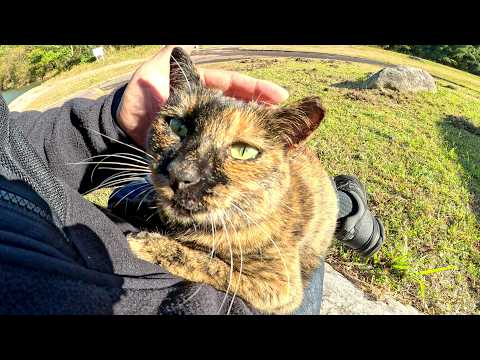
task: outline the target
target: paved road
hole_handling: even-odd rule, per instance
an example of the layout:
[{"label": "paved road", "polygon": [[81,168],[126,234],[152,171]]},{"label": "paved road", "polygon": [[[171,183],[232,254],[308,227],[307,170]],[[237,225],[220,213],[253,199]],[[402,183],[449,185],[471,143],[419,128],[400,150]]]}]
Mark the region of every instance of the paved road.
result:
[{"label": "paved road", "polygon": [[[384,67],[392,65],[386,63],[359,57],[325,53],[297,51],[271,50],[249,50],[232,47],[217,49],[209,49],[194,51],[192,55],[192,59],[195,64],[206,64],[219,62],[232,61],[250,58],[266,57],[281,58],[298,58],[319,59],[333,61],[341,61],[361,63],[376,65]],[[128,72],[126,74],[116,77],[111,80],[85,90],[72,94],[58,102],[45,107],[54,107],[60,105],[69,99],[77,97],[90,98],[96,98],[127,82],[130,78],[133,72]],[[35,88],[30,91],[22,95],[10,104],[11,110],[21,111],[35,98],[36,94],[41,95],[42,92]],[[114,66],[123,66],[123,62]],[[100,71],[103,69],[98,69],[94,71]]]},{"label": "paved road", "polygon": [[227,49],[222,49],[200,50],[197,54],[193,56],[194,62],[199,64],[225,61],[230,59],[235,60],[250,57],[274,57],[279,58],[283,57],[316,59],[340,61],[363,63],[367,64],[378,65],[383,67],[393,65],[387,63],[369,59],[358,57],[318,52],[293,51],[279,50],[250,50],[231,47]]}]

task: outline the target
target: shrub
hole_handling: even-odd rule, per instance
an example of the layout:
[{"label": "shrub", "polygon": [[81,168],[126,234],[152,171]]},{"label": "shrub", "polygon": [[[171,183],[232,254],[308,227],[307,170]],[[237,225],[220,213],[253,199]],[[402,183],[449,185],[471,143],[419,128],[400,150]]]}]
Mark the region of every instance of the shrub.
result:
[{"label": "shrub", "polygon": [[95,58],[92,53],[92,48],[99,46],[104,46],[107,52],[133,47],[136,45],[37,45],[25,46],[5,45],[0,47],[0,87],[6,89],[23,86],[29,83],[42,80],[54,76],[59,73],[70,69],[76,64],[92,62]]}]

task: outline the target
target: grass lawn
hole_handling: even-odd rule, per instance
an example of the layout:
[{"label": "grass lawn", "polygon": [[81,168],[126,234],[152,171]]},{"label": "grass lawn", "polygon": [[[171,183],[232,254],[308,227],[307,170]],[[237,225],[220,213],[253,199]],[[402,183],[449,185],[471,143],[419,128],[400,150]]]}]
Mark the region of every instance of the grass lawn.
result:
[{"label": "grass lawn", "polygon": [[[382,61],[419,66],[446,80],[439,80],[437,93],[401,94],[389,91],[353,89],[350,85],[380,68],[373,65],[315,60],[306,61],[263,59],[212,64],[207,66],[236,70],[259,78],[271,80],[285,86],[290,92],[292,101],[302,97],[317,94],[323,98],[327,113],[326,119],[310,142],[331,175],[352,174],[358,176],[366,185],[372,210],[383,219],[387,233],[387,240],[378,255],[367,261],[338,245],[333,248],[328,259],[336,268],[366,290],[379,297],[390,295],[405,303],[411,303],[421,311],[432,314],[480,313],[480,170],[480,78],[442,65],[411,59],[407,56],[369,47],[352,46],[324,47],[316,46],[309,50],[372,58]],[[108,189],[91,195],[89,199],[102,204],[106,203]],[[300,45],[296,50],[308,50]]]},{"label": "grass lawn", "polygon": [[242,49],[287,50],[315,52],[320,52],[334,54],[339,54],[370,59],[398,65],[415,66],[420,67],[427,71],[434,76],[451,81],[475,91],[477,95],[480,95],[480,77],[454,68],[424,59],[414,58],[408,55],[390,51],[386,51],[378,47],[373,46],[353,45],[273,45],[269,46],[261,45],[249,45],[247,46],[238,46]]},{"label": "grass lawn", "polygon": [[223,68],[232,68],[256,77],[271,80],[289,89],[292,101],[315,93],[321,96],[327,109],[327,119],[317,131],[310,144],[331,174],[355,174],[366,184],[372,210],[383,219],[387,233],[387,240],[380,253],[368,262],[338,245],[332,251],[328,259],[335,267],[354,280],[363,288],[379,297],[388,294],[425,312],[433,314],[458,313],[479,313],[480,243],[480,106],[480,100],[463,88],[449,89],[446,82],[440,81],[437,93],[426,93],[403,95],[391,91],[360,90],[336,86],[342,83],[364,79],[368,73],[378,70],[377,66],[337,62],[281,60],[275,61],[266,60],[252,63],[223,64]]}]

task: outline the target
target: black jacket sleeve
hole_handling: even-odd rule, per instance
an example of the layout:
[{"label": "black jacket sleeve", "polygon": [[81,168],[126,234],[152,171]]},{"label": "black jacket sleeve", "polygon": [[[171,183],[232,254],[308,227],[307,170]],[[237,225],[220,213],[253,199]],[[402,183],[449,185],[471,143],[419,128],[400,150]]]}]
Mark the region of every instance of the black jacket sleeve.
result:
[{"label": "black jacket sleeve", "polygon": [[[82,193],[92,188],[112,173],[111,171],[96,171],[97,175],[91,182],[90,175],[95,165],[66,165],[79,162],[97,155],[103,155],[123,152],[141,155],[140,152],[118,142],[122,142],[137,147],[116,122],[115,114],[126,86],[124,86],[109,94],[96,100],[76,98],[66,102],[63,106],[50,109],[44,112],[33,111],[19,112],[12,112],[10,115],[15,127],[20,129],[37,152],[46,162],[55,176],[63,180],[71,187]],[[99,159],[89,161],[99,161]]]},{"label": "black jacket sleeve", "polygon": [[[124,228],[98,208],[83,198],[80,193],[91,186],[87,167],[69,167],[65,164],[100,154],[135,151],[86,129],[92,129],[122,142],[133,143],[115,123],[114,114],[121,95],[121,89],[98,100],[74,99],[60,107],[42,112],[26,112],[9,115],[0,96],[0,299],[0,314],[215,314],[224,305],[220,312],[225,313],[232,296],[223,301],[225,294],[207,285],[193,284],[171,275],[159,266],[137,259],[130,250],[125,234],[133,229],[126,224]],[[232,312],[236,314],[255,314],[241,299],[236,296]]]}]

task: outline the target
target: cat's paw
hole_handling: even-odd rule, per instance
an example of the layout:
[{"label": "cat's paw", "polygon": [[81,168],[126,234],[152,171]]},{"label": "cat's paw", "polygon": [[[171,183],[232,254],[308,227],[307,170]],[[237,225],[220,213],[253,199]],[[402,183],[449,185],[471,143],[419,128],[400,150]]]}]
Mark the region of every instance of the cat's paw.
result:
[{"label": "cat's paw", "polygon": [[127,239],[130,248],[134,255],[139,258],[146,261],[150,262],[155,263],[155,257],[149,246],[149,240],[146,238],[135,236],[129,236]]}]

